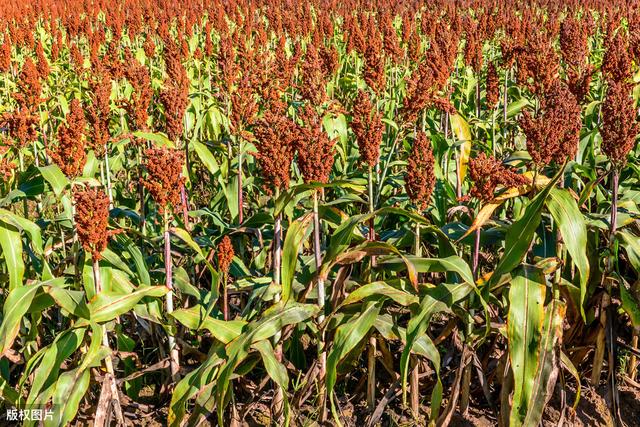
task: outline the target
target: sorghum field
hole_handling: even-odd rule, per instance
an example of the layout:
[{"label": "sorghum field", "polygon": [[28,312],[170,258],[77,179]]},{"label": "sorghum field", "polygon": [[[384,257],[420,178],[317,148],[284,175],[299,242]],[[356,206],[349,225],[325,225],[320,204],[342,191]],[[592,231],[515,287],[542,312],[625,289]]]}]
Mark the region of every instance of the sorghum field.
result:
[{"label": "sorghum field", "polygon": [[108,425],[475,426],[640,425],[640,150],[637,146],[640,87],[640,5],[639,1],[397,0],[3,0],[0,17],[0,425]]}]

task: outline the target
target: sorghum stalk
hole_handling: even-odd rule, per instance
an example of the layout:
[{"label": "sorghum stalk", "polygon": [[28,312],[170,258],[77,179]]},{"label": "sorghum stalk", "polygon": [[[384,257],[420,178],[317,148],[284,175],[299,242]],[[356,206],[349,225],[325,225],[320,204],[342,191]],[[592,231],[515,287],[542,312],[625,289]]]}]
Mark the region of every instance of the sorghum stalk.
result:
[{"label": "sorghum stalk", "polygon": [[[120,425],[124,425],[124,421],[113,364],[111,357],[111,353],[109,353],[105,358],[105,364],[106,374],[103,380],[108,382],[111,394],[111,401],[117,420]],[[102,284],[99,264],[99,260],[97,257],[93,257],[92,264],[93,275],[96,295],[102,293]],[[99,405],[96,415],[96,426],[102,426],[106,420],[102,418],[101,409],[107,409],[110,405]],[[102,328],[103,332],[103,345],[111,352],[110,345],[106,328],[103,324]],[[98,401],[103,401],[102,394]],[[106,418],[106,411],[104,415]]]},{"label": "sorghum stalk", "polygon": [[243,223],[243,182],[242,159],[242,138],[238,136],[238,157],[237,155],[238,163],[237,167],[238,183],[237,191],[238,195],[238,223],[241,224]]},{"label": "sorghum stalk", "polygon": [[[635,381],[637,370],[637,360],[636,355],[632,353],[629,360],[628,373],[628,377],[633,381]],[[638,342],[640,331],[638,328],[634,328],[632,335],[632,340],[631,345],[634,349],[638,349]]]},{"label": "sorghum stalk", "polygon": [[[419,404],[420,400],[419,389],[419,380],[420,368],[418,356],[413,355],[411,356],[413,368],[410,375],[410,398],[411,396],[410,405],[414,419],[417,419],[419,415]],[[420,223],[416,223],[415,228],[415,248],[414,252],[417,257],[421,257]]]},{"label": "sorghum stalk", "polygon": [[[375,335],[372,334],[369,338],[369,342],[367,360],[367,370],[368,374],[367,381],[367,404],[369,409],[372,410],[375,408],[376,381],[375,364],[377,343]],[[373,170],[370,165],[368,170],[369,206],[369,213],[372,214],[375,208],[374,204],[373,183]],[[374,219],[372,215],[369,222],[369,238],[372,242],[375,239]],[[373,281],[373,268],[375,265],[375,257],[371,255],[371,261],[370,266],[371,270],[370,275],[370,280]]]},{"label": "sorghum stalk", "polygon": [[313,209],[314,231],[314,251],[316,267],[316,271],[318,275],[317,286],[318,302],[318,306],[320,310],[318,317],[318,322],[320,326],[318,351],[319,355],[320,371],[319,375],[320,379],[320,407],[321,413],[320,417],[323,422],[326,418],[326,398],[324,384],[326,372],[326,368],[325,335],[322,327],[325,317],[325,287],[324,280],[319,274],[322,263],[322,258],[320,242],[320,226],[318,210],[318,190],[313,192]]},{"label": "sorghum stalk", "polygon": [[113,197],[111,179],[109,161],[109,157],[107,144],[105,142],[105,151],[104,158],[106,181],[107,193],[109,200],[109,209],[113,209],[114,205],[113,204]]},{"label": "sorghum stalk", "polygon": [[[282,240],[281,229],[282,215],[280,212],[275,219],[274,226],[273,255],[273,281],[276,286],[281,283],[281,252]],[[272,420],[277,423],[281,421],[283,413],[284,398],[282,389],[277,386],[272,403],[274,416]],[[276,359],[280,362],[282,362],[282,343],[279,342],[281,337],[281,331],[279,331],[274,335],[273,339],[275,346],[274,352]],[[277,303],[281,300],[281,294],[276,294],[274,298]],[[275,200],[277,200],[279,195],[279,189],[276,187]]]},{"label": "sorghum stalk", "polygon": [[[164,216],[164,252],[165,274],[166,279],[165,284],[168,290],[166,297],[166,309],[168,314],[172,313],[174,308],[173,297],[172,272],[171,244],[170,239],[169,216],[168,209],[165,209]],[[170,355],[170,368],[172,380],[175,382],[179,379],[179,372],[180,366],[179,357],[179,353],[176,346],[175,338],[170,331],[168,334],[168,340]]]}]

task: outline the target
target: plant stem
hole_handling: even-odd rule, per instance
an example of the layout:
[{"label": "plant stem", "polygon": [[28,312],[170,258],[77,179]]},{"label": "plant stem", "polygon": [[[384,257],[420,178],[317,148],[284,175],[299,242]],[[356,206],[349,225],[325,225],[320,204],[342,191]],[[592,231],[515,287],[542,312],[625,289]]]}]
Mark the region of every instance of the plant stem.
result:
[{"label": "plant stem", "polygon": [[[628,377],[633,381],[635,381],[637,370],[637,357],[632,353],[629,360],[628,373]],[[631,345],[634,349],[638,349],[638,343],[640,332],[639,328],[634,328],[632,335]]]},{"label": "plant stem", "polygon": [[[282,235],[281,227],[282,215],[280,212],[275,219],[274,226],[273,255],[273,281],[275,285],[280,285],[281,281],[281,257]],[[283,391],[277,384],[272,404],[273,412],[272,423],[278,424],[282,421],[284,401]],[[273,341],[275,345],[274,354],[278,361],[282,363],[283,355],[282,343],[280,343],[281,335],[281,331],[279,331],[273,336]],[[274,299],[277,304],[281,299],[281,294],[276,294]],[[279,195],[279,190],[276,190],[276,201]]]},{"label": "plant stem", "polygon": [[105,153],[104,153],[106,181],[107,190],[107,194],[109,199],[109,207],[110,211],[114,207],[113,202],[113,197],[111,179],[109,161],[108,147],[105,143]]},{"label": "plant stem", "polygon": [[[109,349],[109,353],[105,358],[105,364],[106,374],[103,380],[108,382],[111,396],[111,401],[117,420],[120,425],[124,425],[124,420],[119,395],[118,388],[115,377],[115,373],[111,357],[111,353],[107,330],[105,325],[102,325],[103,335],[103,345]],[[92,256],[92,267],[96,296],[102,292],[102,286],[98,256]],[[98,422],[102,419],[101,413],[101,409],[107,409],[109,405],[99,405],[96,415],[96,425],[104,425],[104,419],[102,423]],[[107,397],[103,398],[101,394],[99,401],[105,401]],[[107,390],[103,387],[102,392]]]},{"label": "plant stem", "polygon": [[223,318],[226,322],[229,318],[228,313],[228,291],[227,287],[228,281],[228,274],[225,270],[222,275],[222,279],[223,301]]},{"label": "plant stem", "polygon": [[325,285],[324,280],[319,274],[322,263],[322,258],[320,240],[320,226],[318,210],[318,191],[313,191],[313,209],[314,231],[314,250],[316,269],[316,274],[318,274],[317,285],[317,298],[319,310],[318,320],[319,328],[319,343],[318,347],[320,370],[319,374],[320,390],[320,408],[321,412],[320,417],[321,422],[326,421],[326,393],[324,385],[326,372],[326,367],[325,336],[323,326],[325,318]]},{"label": "plant stem", "polygon": [[[369,410],[373,411],[375,407],[376,375],[375,370],[376,348],[376,338],[374,334],[369,337],[368,355],[367,358],[367,370],[368,374],[367,379],[367,402]],[[368,171],[369,193],[369,213],[373,213],[375,209],[374,203],[373,186],[373,170],[370,166]],[[374,241],[376,237],[374,226],[374,219],[372,215],[369,222],[369,240]],[[375,256],[370,256],[370,275],[369,280],[373,282],[373,269],[376,264]]]},{"label": "plant stem", "polygon": [[[168,291],[166,295],[166,309],[168,314],[172,313],[174,309],[172,275],[172,269],[171,248],[169,224],[169,218],[168,207],[165,207],[164,218],[164,251],[165,273],[166,280],[164,285],[167,287]],[[179,378],[179,372],[180,366],[179,357],[179,353],[176,346],[176,342],[172,332],[168,332],[168,340],[170,356],[170,364],[171,378],[175,383]]]},{"label": "plant stem", "polygon": [[238,182],[238,186],[237,190],[238,194],[238,223],[241,224],[243,223],[243,183],[242,160],[242,138],[238,137],[238,163],[237,168]]},{"label": "plant stem", "polygon": [[[612,269],[612,254],[610,253],[604,270],[602,280],[606,290],[602,296],[601,302],[600,321],[600,325],[597,337],[594,357],[592,365],[593,366],[591,379],[591,383],[595,386],[599,384],[603,363],[604,362],[606,330],[609,321],[611,298],[611,280],[607,279],[608,274]],[[617,228],[617,213],[619,173],[617,167],[613,166],[612,177],[612,199],[610,217],[610,223],[608,241],[609,251],[613,251],[613,244],[615,235]]]},{"label": "plant stem", "polygon": [[[415,355],[411,355],[411,360],[413,368],[410,375],[410,405],[413,416],[416,420],[419,416],[419,408],[420,396],[419,385],[420,365],[418,357]],[[421,250],[420,229],[421,225],[416,222],[415,231],[415,245],[414,252],[417,257],[421,257]]]},{"label": "plant stem", "polygon": [[375,370],[376,368],[375,364],[376,358],[376,338],[374,334],[369,337],[369,343],[367,359],[367,370],[368,374],[367,381],[367,403],[369,410],[374,410],[375,406],[376,396],[376,374]]}]

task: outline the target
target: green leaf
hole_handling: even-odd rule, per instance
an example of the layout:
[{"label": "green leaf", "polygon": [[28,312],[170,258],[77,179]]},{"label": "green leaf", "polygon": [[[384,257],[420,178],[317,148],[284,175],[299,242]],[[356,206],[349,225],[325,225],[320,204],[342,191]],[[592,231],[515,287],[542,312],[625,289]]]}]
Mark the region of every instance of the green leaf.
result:
[{"label": "green leaf", "polygon": [[472,137],[469,125],[465,119],[457,113],[450,116],[451,129],[457,140],[460,144],[460,152],[458,156],[459,167],[458,171],[458,178],[460,183],[464,182],[470,157],[472,141]]},{"label": "green leaf", "polygon": [[[452,272],[458,274],[463,281],[468,284],[474,286],[473,274],[467,263],[461,258],[455,255],[444,258],[425,258],[409,255],[405,257],[414,267],[417,273],[440,272]],[[405,264],[403,260],[395,258],[387,258],[378,260],[378,265],[383,265],[395,271],[404,268]]]},{"label": "green leaf", "polygon": [[634,328],[640,328],[640,287],[636,285],[635,287],[633,286],[629,289],[627,289],[627,283],[623,278],[619,284],[621,301],[622,303],[622,307],[628,315]]},{"label": "green leaf", "polygon": [[172,228],[171,231],[172,233],[183,241],[192,249],[197,253],[199,257],[195,261],[198,262],[203,261],[207,267],[214,276],[219,276],[216,270],[210,262],[206,258],[200,247],[193,239],[189,233],[185,230],[181,228]]},{"label": "green leaf", "polygon": [[76,369],[66,372],[61,375],[56,384],[53,399],[53,403],[56,410],[54,413],[54,419],[45,422],[45,426],[57,426],[69,424],[76,416],[80,402],[85,395],[88,389],[90,381],[90,372],[87,370],[80,372]]},{"label": "green leaf", "polygon": [[22,242],[19,230],[11,224],[0,220],[0,245],[9,275],[9,291],[16,289],[23,285],[23,278],[25,270],[25,265],[22,257],[23,251]]},{"label": "green leaf", "polygon": [[80,318],[89,319],[90,315],[85,299],[85,293],[81,291],[76,291],[61,287],[53,286],[45,286],[44,288],[45,292],[51,296],[55,300],[56,304],[68,312]]},{"label": "green leaf", "polygon": [[[27,405],[45,405],[49,400],[53,391],[51,387],[58,379],[58,374],[63,363],[79,348],[83,341],[86,329],[82,328],[77,328],[62,332],[56,338],[52,344],[47,347],[39,361],[37,367],[33,373],[30,381],[31,385],[26,402]],[[23,374],[23,380],[31,373],[32,367]]]},{"label": "green leaf", "polygon": [[375,295],[382,296],[392,299],[397,303],[403,306],[407,306],[418,303],[419,301],[418,297],[407,292],[390,285],[388,281],[378,281],[361,286],[357,288],[347,296],[336,310],[341,307],[361,301],[364,299]]},{"label": "green leaf", "polygon": [[206,145],[196,140],[191,139],[190,146],[194,148],[198,156],[202,162],[209,171],[213,176],[218,176],[220,167],[213,154],[209,150]]},{"label": "green leaf", "polygon": [[160,133],[145,132],[137,131],[132,134],[136,137],[144,139],[155,143],[156,146],[161,147],[175,148],[175,144],[165,135]]},{"label": "green leaf", "polygon": [[245,320],[231,320],[227,321],[216,319],[206,315],[205,309],[202,306],[198,305],[187,309],[179,309],[169,314],[189,329],[195,330],[206,329],[218,340],[226,344],[235,339],[240,335],[247,324]]},{"label": "green leaf", "polygon": [[381,300],[368,302],[363,308],[361,313],[347,322],[339,326],[335,334],[333,345],[327,356],[326,369],[326,382],[327,394],[330,399],[332,413],[336,422],[341,426],[333,397],[333,391],[337,378],[337,367],[339,363],[367,334],[373,325],[379,313],[382,306],[383,299],[379,299]]},{"label": "green leaf", "polygon": [[[403,394],[403,401],[406,401],[406,387],[409,368],[410,355],[419,339],[426,336],[426,331],[431,318],[435,313],[449,310],[455,303],[466,297],[469,293],[473,291],[474,287],[468,283],[461,283],[457,284],[442,284],[430,289],[427,294],[423,297],[418,310],[413,314],[408,324],[406,334],[406,343],[401,356],[400,365]],[[432,402],[431,421],[437,419],[440,406],[441,392],[441,387],[434,389],[432,396]]]},{"label": "green leaf", "polygon": [[289,380],[286,368],[282,363],[277,360],[274,354],[274,349],[269,340],[263,340],[253,344],[252,347],[259,351],[263,361],[263,363],[268,374],[278,385],[283,391],[285,398]]},{"label": "green leaf", "polygon": [[69,185],[69,181],[56,164],[52,164],[47,166],[41,167],[38,168],[43,177],[49,184],[55,195],[59,197],[67,186]]},{"label": "green leaf", "polygon": [[40,227],[33,222],[29,220],[4,209],[0,209],[0,220],[12,224],[18,229],[27,233],[32,242],[34,251],[37,255],[43,255],[43,242]]},{"label": "green leaf", "polygon": [[249,323],[241,335],[227,345],[227,359],[219,374],[216,386],[216,397],[218,408],[218,420],[220,425],[224,425],[223,418],[225,402],[231,376],[239,364],[246,358],[250,347],[253,343],[270,338],[282,330],[285,326],[302,322],[318,313],[318,306],[309,304],[301,304],[289,302],[286,306],[276,305],[265,312],[262,319]]},{"label": "green leaf", "polygon": [[104,291],[95,297],[89,304],[90,320],[97,323],[102,323],[107,322],[129,311],[144,297],[160,297],[165,295],[168,291],[165,286],[141,286],[132,293],[122,294],[111,291]]},{"label": "green leaf", "polygon": [[640,237],[634,235],[627,231],[620,230],[616,232],[616,236],[621,245],[625,249],[625,253],[626,252],[632,267],[636,270],[636,273],[640,274]]},{"label": "green leaf", "polygon": [[4,356],[6,351],[10,349],[16,336],[17,336],[22,318],[28,311],[36,293],[42,286],[47,284],[51,285],[55,284],[59,286],[64,282],[64,278],[58,278],[49,281],[18,287],[11,291],[4,303],[2,323],[0,325],[0,356]]},{"label": "green leaf", "polygon": [[287,231],[282,250],[281,276],[282,284],[282,301],[286,304],[291,295],[293,282],[296,272],[296,267],[299,253],[303,244],[307,237],[312,223],[313,213],[310,212],[291,223]]},{"label": "green leaf", "polygon": [[529,399],[526,406],[527,410],[526,416],[521,425],[518,418],[511,418],[511,425],[517,425],[532,426],[539,425],[541,421],[545,405],[553,393],[559,369],[560,361],[558,344],[562,337],[563,333],[563,323],[566,310],[566,306],[564,302],[554,299],[547,307],[544,315],[545,319],[542,331],[539,352],[538,350],[537,367]]},{"label": "green leaf", "polygon": [[587,227],[583,216],[575,200],[568,191],[564,189],[552,188],[549,194],[549,198],[545,201],[549,210],[555,221],[558,225],[564,243],[572,259],[580,274],[580,309],[583,319],[585,319],[584,302],[586,295],[590,271],[590,267],[587,252]]},{"label": "green leaf", "polygon": [[511,411],[511,425],[519,425],[527,415],[536,377],[543,326],[545,320],[544,305],[546,290],[545,279],[542,271],[534,267],[524,265],[517,273],[511,282],[509,297],[510,304],[507,323],[507,332],[509,352],[514,379],[514,386],[513,405]]},{"label": "green leaf", "polygon": [[560,175],[559,173],[542,191],[538,193],[526,207],[522,216],[510,226],[507,232],[505,240],[505,250],[489,281],[489,285],[485,288],[487,292],[491,286],[499,282],[504,274],[508,274],[521,263],[529,248],[537,228],[541,220],[542,209],[547,198],[551,190],[554,186]]}]

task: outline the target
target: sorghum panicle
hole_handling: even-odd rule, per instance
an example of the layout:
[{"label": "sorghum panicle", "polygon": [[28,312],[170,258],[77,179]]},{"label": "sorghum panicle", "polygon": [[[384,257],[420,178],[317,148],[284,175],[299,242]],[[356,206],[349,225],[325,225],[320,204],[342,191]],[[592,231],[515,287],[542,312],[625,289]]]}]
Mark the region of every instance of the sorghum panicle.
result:
[{"label": "sorghum panicle", "polygon": [[619,167],[625,164],[628,153],[633,149],[637,135],[640,131],[636,118],[636,111],[631,93],[631,89],[629,85],[623,82],[610,81],[607,95],[602,107],[602,121],[600,132],[602,139],[602,151],[607,155],[614,166]]},{"label": "sorghum panicle", "polygon": [[101,253],[105,250],[108,242],[109,233],[107,229],[109,216],[109,200],[106,194],[101,189],[89,188],[89,189],[74,192],[75,208],[75,221],[78,238],[85,251],[89,252],[94,260],[98,260],[102,257]]},{"label": "sorghum panicle", "polygon": [[407,171],[405,177],[405,187],[411,201],[415,204],[419,211],[423,211],[428,206],[432,192],[433,192],[436,180],[434,172],[434,158],[429,138],[425,132],[418,132],[415,139],[410,153],[408,159]]},{"label": "sorghum panicle", "polygon": [[81,174],[86,162],[85,143],[85,121],[84,112],[79,100],[75,99],[70,102],[70,111],[66,118],[66,123],[61,125],[58,129],[58,142],[55,146],[47,148],[47,151],[52,160],[58,165],[63,173],[69,178],[75,178]]},{"label": "sorghum panicle", "polygon": [[141,178],[142,185],[147,189],[158,206],[161,212],[171,207],[176,208],[181,203],[181,188],[184,183],[184,177],[182,177],[182,170],[184,162],[184,151],[181,150],[163,147],[159,148],[153,148],[145,150],[145,168],[148,176]]},{"label": "sorghum panicle", "polygon": [[492,156],[488,156],[484,153],[480,153],[477,157],[471,159],[469,163],[469,175],[474,184],[470,193],[471,196],[485,202],[493,199],[496,188],[499,186],[506,188],[519,186],[528,183],[527,179],[523,176],[513,171],[508,169],[498,160]]},{"label": "sorghum panicle", "polygon": [[217,251],[218,267],[221,272],[228,273],[231,264],[235,255],[234,249],[229,236],[225,235],[220,242],[217,247]]},{"label": "sorghum panicle", "polygon": [[337,140],[330,140],[328,136],[322,129],[322,118],[311,104],[307,104],[302,111],[300,116],[304,124],[300,129],[300,134],[296,141],[297,155],[296,161],[306,183],[312,182],[327,183],[334,163],[334,146]]},{"label": "sorghum panicle", "polygon": [[379,162],[380,146],[384,129],[384,125],[382,121],[382,115],[376,111],[369,97],[363,90],[359,91],[354,103],[351,127],[356,137],[361,161],[373,168]]}]

